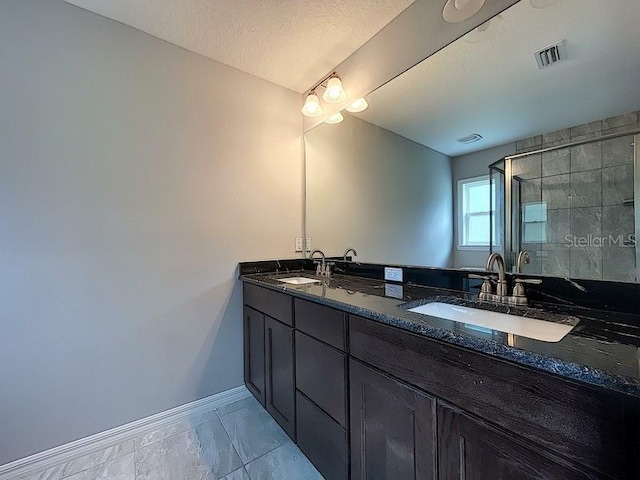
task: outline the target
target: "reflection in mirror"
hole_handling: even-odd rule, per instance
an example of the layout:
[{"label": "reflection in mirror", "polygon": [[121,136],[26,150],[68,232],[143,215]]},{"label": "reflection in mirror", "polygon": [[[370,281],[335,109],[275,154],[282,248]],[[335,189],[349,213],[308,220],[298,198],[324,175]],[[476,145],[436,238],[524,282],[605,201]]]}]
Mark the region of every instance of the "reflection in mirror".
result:
[{"label": "reflection in mirror", "polygon": [[[633,135],[640,129],[640,2],[623,0],[564,0],[536,9],[530,0],[522,1],[367,96],[370,108],[354,115],[346,114],[342,125],[320,125],[306,134],[307,162],[307,235],[328,253],[338,255],[350,244],[358,250],[360,261],[446,267],[484,267],[489,249],[475,238],[465,245],[463,227],[473,224],[487,233],[497,252],[508,246],[507,258],[521,248],[529,250],[533,261],[523,267],[525,273],[626,281],[636,281],[634,237],[636,229]],[[493,185],[491,227],[481,222],[486,213],[480,208],[463,209],[465,202],[461,193],[466,181],[481,176]],[[561,145],[566,147],[507,160],[509,170],[495,162],[502,158]],[[624,244],[605,245],[600,239],[622,236]],[[540,69],[543,58],[561,61]],[[554,44],[560,49],[533,56]],[[458,141],[472,135],[477,140],[469,143]],[[614,139],[606,136],[621,133],[627,135]],[[572,145],[592,137],[589,144]]]}]

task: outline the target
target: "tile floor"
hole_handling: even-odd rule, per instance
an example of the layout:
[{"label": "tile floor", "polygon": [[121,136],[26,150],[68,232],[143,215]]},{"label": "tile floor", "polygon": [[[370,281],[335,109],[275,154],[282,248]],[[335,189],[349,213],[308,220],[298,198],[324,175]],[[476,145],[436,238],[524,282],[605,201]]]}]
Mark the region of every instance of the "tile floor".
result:
[{"label": "tile floor", "polygon": [[297,447],[258,402],[252,396],[242,400],[150,432],[142,436],[28,476],[22,480],[259,480],[314,480],[323,478]]}]

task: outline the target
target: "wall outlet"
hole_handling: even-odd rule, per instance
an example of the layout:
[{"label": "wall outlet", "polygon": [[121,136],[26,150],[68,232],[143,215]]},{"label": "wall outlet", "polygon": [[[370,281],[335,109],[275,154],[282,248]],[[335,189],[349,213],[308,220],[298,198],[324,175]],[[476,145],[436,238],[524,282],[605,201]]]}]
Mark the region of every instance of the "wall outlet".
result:
[{"label": "wall outlet", "polygon": [[403,272],[402,268],[386,267],[385,266],[384,273],[384,279],[388,281],[402,282],[403,280]]},{"label": "wall outlet", "polygon": [[303,237],[296,237],[295,240],[295,252],[302,252],[304,247],[303,246]]},{"label": "wall outlet", "polygon": [[307,252],[310,252],[312,249],[312,238],[310,237],[306,237],[306,246]]},{"label": "wall outlet", "polygon": [[385,296],[399,299],[403,299],[403,287],[402,285],[385,283]]}]

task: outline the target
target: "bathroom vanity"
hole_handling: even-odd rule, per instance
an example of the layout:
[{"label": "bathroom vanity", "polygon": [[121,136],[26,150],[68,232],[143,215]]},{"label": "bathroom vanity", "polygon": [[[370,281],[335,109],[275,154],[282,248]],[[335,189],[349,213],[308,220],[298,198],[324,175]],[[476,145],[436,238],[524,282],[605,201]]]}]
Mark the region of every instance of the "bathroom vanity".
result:
[{"label": "bathroom vanity", "polygon": [[638,370],[640,324],[634,315],[618,314],[619,331],[605,321],[606,312],[577,308],[569,312],[580,321],[560,342],[548,343],[484,329],[474,329],[465,324],[409,311],[408,307],[432,298],[471,299],[470,293],[416,285],[403,285],[402,299],[386,297],[384,281],[339,274],[330,279],[316,279],[310,270],[295,273],[316,281],[301,286],[282,283],[283,273],[243,274],[245,384],[326,478],[331,479],[575,479],[640,479],[640,376]]}]

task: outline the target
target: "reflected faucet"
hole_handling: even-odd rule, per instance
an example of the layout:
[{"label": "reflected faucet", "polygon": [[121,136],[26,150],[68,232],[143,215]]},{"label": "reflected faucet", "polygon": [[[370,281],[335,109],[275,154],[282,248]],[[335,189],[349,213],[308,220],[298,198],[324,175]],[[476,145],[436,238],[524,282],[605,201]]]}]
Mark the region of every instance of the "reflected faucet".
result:
[{"label": "reflected faucet", "polygon": [[314,249],[310,254],[310,259],[313,259],[315,254],[317,253],[321,255],[321,262],[314,262],[317,264],[316,275],[330,277],[331,273],[330,268],[326,263],[326,257],[324,253],[318,249]]},{"label": "reflected faucet", "polygon": [[516,273],[522,273],[522,266],[525,264],[530,264],[531,262],[531,258],[530,254],[526,251],[525,252],[524,250],[519,252],[517,259],[516,266]]},{"label": "reflected faucet", "polygon": [[343,261],[346,262],[347,262],[347,257],[350,252],[353,252],[353,256],[357,256],[358,255],[356,251],[352,248],[351,247],[346,249],[343,255]]},{"label": "reflected faucet", "polygon": [[496,288],[496,293],[498,297],[502,297],[506,296],[508,291],[505,273],[505,265],[504,260],[499,253],[493,252],[489,257],[487,262],[486,271],[492,272],[494,268],[494,264],[497,263],[498,267],[498,280]]}]

